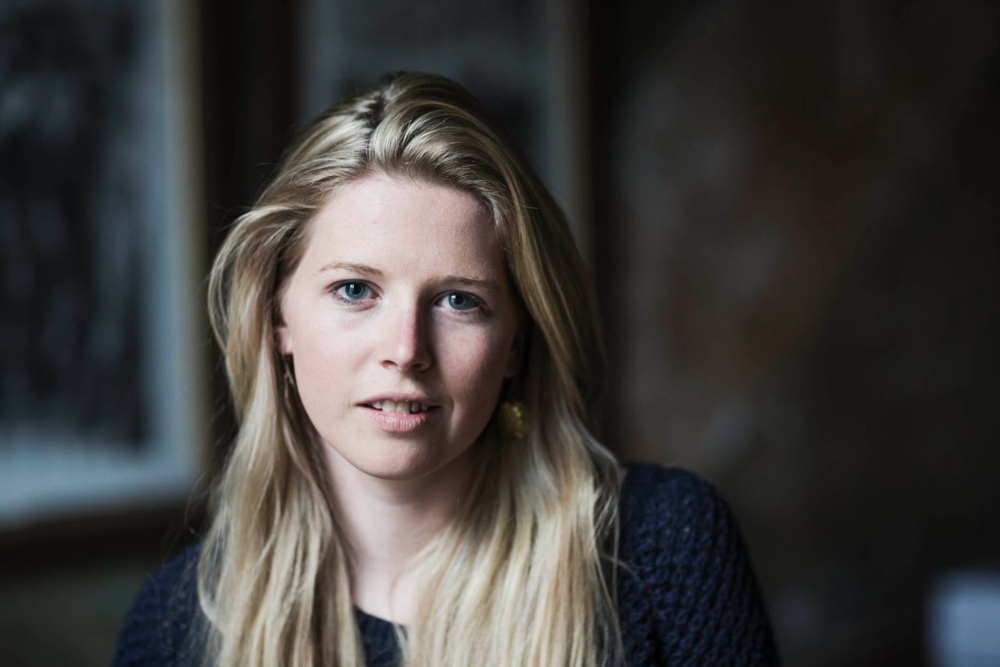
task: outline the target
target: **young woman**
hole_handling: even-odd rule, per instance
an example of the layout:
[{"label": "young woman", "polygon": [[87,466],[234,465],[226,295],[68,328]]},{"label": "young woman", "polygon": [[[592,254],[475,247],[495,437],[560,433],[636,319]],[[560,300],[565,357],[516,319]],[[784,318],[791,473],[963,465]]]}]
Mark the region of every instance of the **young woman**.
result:
[{"label": "young woman", "polygon": [[621,467],[589,431],[593,399],[601,384],[602,349],[589,279],[562,215],[540,181],[466,90],[441,77],[403,73],[330,109],[302,135],[253,209],[238,220],[216,259],[210,282],[211,319],[224,356],[241,429],[213,496],[210,528],[203,542],[166,565],[143,589],[122,629],[117,665],[215,665],[231,667],[394,665],[435,666],[772,665],[778,658],[751,565],[729,509],[708,484],[687,473],[648,466]]}]

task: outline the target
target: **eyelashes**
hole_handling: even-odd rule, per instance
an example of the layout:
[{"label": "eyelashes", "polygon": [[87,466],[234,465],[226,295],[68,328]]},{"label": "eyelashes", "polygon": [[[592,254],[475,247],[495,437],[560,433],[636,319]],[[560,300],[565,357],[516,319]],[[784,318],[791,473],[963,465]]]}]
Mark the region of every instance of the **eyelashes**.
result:
[{"label": "eyelashes", "polygon": [[370,297],[373,291],[371,287],[365,283],[357,281],[350,281],[348,282],[343,282],[333,286],[332,291],[335,297],[343,301],[353,303],[358,302]]},{"label": "eyelashes", "polygon": [[[339,282],[331,286],[330,292],[338,301],[351,306],[359,306],[377,297],[375,290],[370,284],[362,281],[353,280]],[[485,312],[486,308],[482,299],[468,292],[456,291],[451,291],[443,294],[435,299],[434,304],[442,306],[457,313],[466,314],[480,313]]]},{"label": "eyelashes", "polygon": [[479,309],[483,307],[481,300],[470,294],[462,292],[450,292],[440,300],[446,303],[454,310],[462,312]]}]

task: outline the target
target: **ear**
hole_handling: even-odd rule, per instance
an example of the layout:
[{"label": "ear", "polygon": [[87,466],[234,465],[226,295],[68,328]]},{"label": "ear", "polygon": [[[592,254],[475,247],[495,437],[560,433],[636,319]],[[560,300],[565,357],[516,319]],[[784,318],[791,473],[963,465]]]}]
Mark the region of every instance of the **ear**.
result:
[{"label": "ear", "polygon": [[279,301],[274,305],[272,313],[272,326],[274,333],[274,342],[278,352],[282,356],[290,356],[293,352],[293,343],[291,333],[284,317],[284,311],[286,303],[287,294],[282,294]]},{"label": "ear", "polygon": [[293,355],[292,337],[286,324],[280,323],[275,328],[276,345],[279,353],[283,356]]},{"label": "ear", "polygon": [[520,370],[519,355],[516,350],[512,350],[507,362],[507,365],[505,370],[504,377],[508,379],[516,377],[519,373]]},{"label": "ear", "polygon": [[524,343],[524,328],[522,324],[515,336],[512,345],[507,361],[504,377],[508,379],[513,378],[519,375],[521,371],[521,364],[523,355]]}]

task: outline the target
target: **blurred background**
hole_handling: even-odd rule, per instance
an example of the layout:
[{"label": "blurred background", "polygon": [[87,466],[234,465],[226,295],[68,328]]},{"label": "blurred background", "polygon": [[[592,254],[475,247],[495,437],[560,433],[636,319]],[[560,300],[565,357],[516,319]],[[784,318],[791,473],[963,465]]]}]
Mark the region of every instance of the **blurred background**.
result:
[{"label": "blurred background", "polygon": [[141,583],[163,560],[199,536],[204,488],[234,430],[223,379],[204,318],[204,277],[229,223],[250,205],[296,130],[330,103],[392,69],[434,70],[465,83],[503,118],[567,211],[595,273],[613,364],[601,437],[623,456],[694,469],[721,489],[742,525],[788,666],[1000,665],[1000,353],[1000,250],[997,207],[1000,196],[1000,10],[989,0],[878,2],[873,0],[648,2],[641,0],[428,0],[160,1],[6,0],[0,4],[0,605],[0,665],[108,665],[120,622]]}]

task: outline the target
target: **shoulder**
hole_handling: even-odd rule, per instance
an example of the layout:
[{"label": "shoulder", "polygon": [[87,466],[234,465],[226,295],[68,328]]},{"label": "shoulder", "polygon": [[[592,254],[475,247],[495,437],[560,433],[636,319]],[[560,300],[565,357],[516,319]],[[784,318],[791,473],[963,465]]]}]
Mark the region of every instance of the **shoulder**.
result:
[{"label": "shoulder", "polygon": [[759,586],[739,527],[727,503],[711,484],[691,472],[645,464],[630,466],[623,483],[620,507],[621,531],[619,544],[621,612],[627,615],[639,609],[650,618],[659,652],[667,664],[777,665],[777,653]]},{"label": "shoulder", "polygon": [[693,509],[705,509],[705,505],[712,507],[721,501],[721,497],[712,485],[694,473],[678,468],[665,468],[651,463],[634,463],[629,465],[622,485],[622,499],[623,511],[638,511],[646,515],[651,511],[670,509],[672,514]]},{"label": "shoulder", "polygon": [[621,528],[619,556],[626,568],[632,571],[646,586],[667,586],[671,595],[701,577],[710,577],[716,583],[725,584],[726,580],[720,576],[747,560],[746,550],[735,519],[726,502],[714,487],[702,478],[690,472],[674,468],[663,468],[649,464],[635,464],[629,467],[623,483],[620,506]]},{"label": "shoulder", "polygon": [[650,464],[634,464],[629,466],[622,487],[621,506],[622,530],[630,536],[658,543],[662,546],[684,545],[693,540],[700,542],[727,537],[727,533],[736,527],[731,511],[725,501],[712,485],[693,473],[675,468],[664,468]]},{"label": "shoulder", "polygon": [[197,593],[197,567],[200,543],[189,547],[166,563],[146,581],[132,605],[121,628],[114,664],[115,667],[157,667],[182,664],[184,653],[198,614],[199,607]]}]

